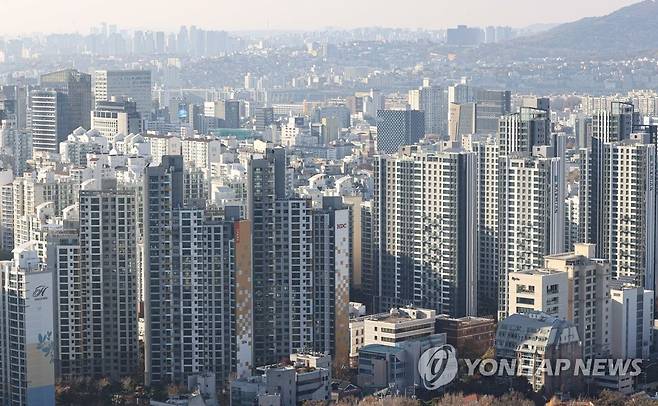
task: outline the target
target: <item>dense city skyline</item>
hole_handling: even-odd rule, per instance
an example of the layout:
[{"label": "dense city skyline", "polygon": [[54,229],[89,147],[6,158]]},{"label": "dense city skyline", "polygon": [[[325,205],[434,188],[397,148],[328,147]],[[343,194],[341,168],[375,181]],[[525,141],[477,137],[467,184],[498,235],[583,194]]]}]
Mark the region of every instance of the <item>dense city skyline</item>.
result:
[{"label": "dense city skyline", "polygon": [[[575,405],[658,405],[658,32],[658,1],[647,0],[613,11],[628,0],[538,3],[510,0],[448,2],[423,0],[304,3],[298,0],[241,4],[195,0],[172,5],[156,1],[44,5],[30,1],[10,3],[4,23],[50,33],[0,37],[0,406],[154,405],[201,406],[451,406],[461,404],[490,406]],[[591,16],[550,28],[519,29],[539,21],[566,21]],[[414,24],[441,29],[389,28]],[[323,29],[328,25],[369,27],[352,29]],[[57,25],[79,34],[56,35]],[[260,27],[271,31],[230,31]]]},{"label": "dense city skyline", "polygon": [[[413,0],[404,4],[409,13],[400,13],[400,3],[390,0],[353,2],[346,0],[338,0],[330,2],[308,2],[300,0],[289,0],[272,4],[266,0],[253,0],[248,8],[244,8],[241,4],[208,0],[193,0],[160,8],[160,1],[148,0],[136,2],[121,0],[113,2],[111,7],[101,0],[91,0],[84,2],[69,0],[51,3],[40,0],[28,0],[19,2],[3,2],[3,14],[18,17],[5,20],[0,28],[0,35],[55,32],[60,33],[78,32],[87,33],[90,27],[105,22],[127,28],[149,30],[175,30],[182,24],[196,25],[208,29],[217,29],[233,31],[251,30],[319,30],[327,27],[350,28],[369,26],[438,29],[460,24],[480,26],[493,25],[506,25],[521,28],[536,24],[552,24],[574,21],[584,17],[605,15],[621,7],[636,3],[636,0],[590,0],[574,2],[566,0],[556,0],[548,7],[537,1],[504,0],[500,1],[468,0],[459,2],[424,0]],[[300,18],[300,16],[323,16],[319,19]],[[414,14],[413,10],[424,10]]]}]

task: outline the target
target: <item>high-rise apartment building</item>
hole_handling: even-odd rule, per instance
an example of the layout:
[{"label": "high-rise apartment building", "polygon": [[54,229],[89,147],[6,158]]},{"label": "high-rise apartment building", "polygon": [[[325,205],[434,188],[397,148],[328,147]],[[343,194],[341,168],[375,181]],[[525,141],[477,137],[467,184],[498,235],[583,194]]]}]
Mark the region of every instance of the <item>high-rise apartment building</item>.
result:
[{"label": "high-rise apartment building", "polygon": [[[597,255],[610,261],[613,277],[631,277],[637,285],[653,291],[655,287],[657,241],[656,232],[657,211],[655,186],[656,174],[656,146],[650,142],[648,133],[632,133],[617,141],[603,142],[598,138],[593,138],[592,151],[581,160],[581,170],[584,175],[585,187],[581,187],[581,231],[587,242],[597,243]],[[615,131],[611,138],[617,139],[620,134]]]},{"label": "high-rise apartment building", "polygon": [[543,259],[545,255],[562,252],[564,248],[564,169],[559,158],[555,158],[551,147],[535,147],[533,155],[523,154],[513,154],[501,158],[499,169],[499,255],[499,318],[504,318],[508,305],[508,272],[540,269],[543,265]]},{"label": "high-rise apartment building", "polygon": [[213,372],[218,384],[224,384],[232,371],[241,376],[252,367],[251,339],[252,302],[250,274],[250,241],[248,224],[238,220],[233,210],[227,210],[223,215],[196,205],[184,205],[184,170],[182,156],[163,156],[161,165],[148,167],[144,182],[144,224],[145,230],[143,267],[145,274],[145,369],[147,385],[169,382],[186,383],[189,376]]},{"label": "high-rise apartment building", "polygon": [[429,79],[424,79],[422,87],[409,91],[409,103],[412,110],[419,110],[424,112],[425,130],[425,134],[441,135],[445,135],[447,125],[445,121],[446,117],[446,109],[444,91],[442,87],[431,85]]},{"label": "high-rise apartment building", "polygon": [[79,183],[68,176],[54,173],[54,171],[42,171],[38,173],[29,173],[14,179],[13,185],[14,246],[20,245],[33,239],[33,233],[38,231],[38,226],[35,222],[38,207],[47,203],[52,207],[52,215],[59,216],[65,208],[76,203],[78,197]]},{"label": "high-rise apartment building", "polygon": [[266,365],[308,347],[331,354],[338,363],[347,362],[349,339],[340,329],[346,326],[349,302],[349,209],[334,199],[324,200],[322,209],[314,209],[310,200],[296,198],[288,192],[286,173],[287,169],[285,149],[267,149],[263,157],[248,161],[248,179],[247,212],[253,228],[253,286],[254,314],[254,353],[255,365]]},{"label": "high-rise apartment building", "polygon": [[33,149],[32,140],[32,133],[25,129],[18,129],[15,121],[11,120],[0,120],[0,135],[1,149],[2,153],[11,157],[11,162],[14,175],[21,176],[27,168],[27,161],[32,158]]},{"label": "high-rise apartment building", "polygon": [[382,156],[375,161],[374,178],[373,222],[374,266],[378,286],[374,296],[379,297],[379,309],[385,309],[410,303],[458,317],[476,314],[477,298],[477,283],[475,270],[478,265],[478,254],[477,245],[476,154],[454,147],[438,153],[425,153],[414,147],[407,147],[402,153],[390,157]]},{"label": "high-rise apartment building", "polygon": [[58,376],[67,379],[106,376],[116,380],[137,373],[139,366],[137,316],[137,218],[136,195],[133,189],[123,190],[117,187],[115,179],[105,179],[100,182],[93,180],[84,182],[79,194],[79,219],[68,219],[65,228],[50,233],[47,238],[47,259],[49,268],[56,272],[58,281],[57,289],[58,341]]},{"label": "high-rise apartment building", "polygon": [[517,152],[532,153],[534,146],[547,145],[552,145],[550,117],[547,111],[529,107],[521,107],[519,112],[500,117],[498,124],[498,133],[500,141],[500,156],[507,155]]},{"label": "high-rise apartment building", "polygon": [[32,247],[33,243],[29,242],[14,248],[12,260],[0,262],[0,355],[0,398],[5,405],[18,406],[43,405],[55,406],[55,357],[57,350],[55,331],[55,320],[53,308],[55,301],[55,282],[52,272],[46,269],[40,262],[37,253]]},{"label": "high-rise apartment building", "polygon": [[498,295],[499,283],[498,279],[499,265],[499,189],[498,165],[499,161],[499,141],[494,135],[476,135],[464,139],[466,148],[476,153],[477,157],[477,226],[479,263],[478,268],[478,313],[485,315],[495,314],[498,304]]},{"label": "high-rise apartment building", "polygon": [[134,101],[136,105],[136,109],[144,120],[149,119],[152,107],[151,71],[147,70],[99,70],[94,73],[94,97],[98,108],[98,103],[102,101],[111,101],[113,97]]}]

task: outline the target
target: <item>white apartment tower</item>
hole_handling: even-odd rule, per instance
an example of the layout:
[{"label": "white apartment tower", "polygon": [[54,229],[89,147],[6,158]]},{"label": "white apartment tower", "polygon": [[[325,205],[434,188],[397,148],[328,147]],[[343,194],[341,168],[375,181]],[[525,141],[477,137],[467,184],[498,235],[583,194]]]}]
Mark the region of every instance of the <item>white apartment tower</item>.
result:
[{"label": "white apartment tower", "polygon": [[564,273],[568,279],[568,312],[566,318],[576,326],[582,343],[584,359],[609,355],[611,326],[610,311],[610,266],[608,261],[595,258],[596,248],[591,244],[579,243],[574,245],[573,251],[559,254],[545,256],[545,268]]},{"label": "white apartment tower", "polygon": [[83,183],[79,199],[79,219],[67,221],[62,229],[50,233],[47,238],[48,266],[57,272],[59,363],[59,376],[69,379],[106,376],[116,379],[133,374],[139,369],[137,314],[137,212],[135,191],[118,189],[115,180],[106,179],[101,182],[91,180]]},{"label": "white apartment tower", "polygon": [[4,405],[19,406],[40,405],[55,406],[55,364],[56,344],[53,307],[55,298],[53,274],[40,263],[37,252],[32,249],[32,242],[14,248],[12,260],[0,262],[0,342],[0,398]]},{"label": "white apartment tower", "polygon": [[523,153],[502,157],[499,172],[499,244],[500,248],[499,269],[499,319],[505,318],[508,305],[508,273],[539,269],[543,267],[543,257],[547,255],[562,252],[564,247],[564,174],[560,159],[554,157],[551,147],[535,147],[533,156]]},{"label": "white apartment tower", "polygon": [[601,160],[601,176],[597,181],[599,193],[597,197],[593,195],[590,204],[597,204],[598,210],[591,215],[598,216],[597,239],[600,246],[599,255],[603,258],[609,259],[612,271],[612,276],[616,278],[627,277],[633,278],[638,286],[651,290],[655,288],[657,238],[656,193],[656,145],[649,142],[646,134],[633,134],[631,138],[621,141],[601,144],[600,154]]},{"label": "white apartment tower", "polygon": [[459,148],[448,148],[439,153],[426,153],[413,146],[404,148],[400,155],[382,156],[375,161],[375,196],[373,208],[374,268],[378,274],[379,286],[376,296],[380,297],[380,308],[388,308],[411,303],[417,306],[432,309],[458,317],[475,314],[477,310],[477,288],[476,271],[478,264],[477,238],[476,155]]}]

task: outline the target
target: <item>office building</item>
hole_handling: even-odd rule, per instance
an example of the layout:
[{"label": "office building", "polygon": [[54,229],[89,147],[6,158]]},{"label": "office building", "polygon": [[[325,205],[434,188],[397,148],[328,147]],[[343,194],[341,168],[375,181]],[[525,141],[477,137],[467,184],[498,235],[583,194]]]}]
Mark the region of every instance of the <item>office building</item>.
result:
[{"label": "office building", "polygon": [[358,357],[359,350],[368,345],[395,346],[404,341],[413,340],[434,334],[437,316],[435,310],[409,307],[393,308],[388,312],[360,317],[349,321],[350,347],[350,356],[353,361]]},{"label": "office building", "polygon": [[113,97],[117,99],[122,99],[135,102],[135,108],[144,120],[150,119],[152,104],[151,72],[146,70],[99,70],[94,72],[94,95],[97,108],[98,103],[104,101],[111,101]]},{"label": "office building", "polygon": [[377,110],[377,151],[381,153],[396,153],[400,147],[417,143],[425,136],[425,119],[424,112],[416,110]]},{"label": "office building", "polygon": [[378,309],[385,309],[411,303],[417,306],[436,310],[456,317],[475,315],[477,308],[477,283],[475,270],[478,264],[477,233],[476,172],[476,154],[457,148],[447,149],[440,153],[426,153],[414,145],[393,156],[380,156],[375,160],[374,177],[373,224],[374,267],[378,283],[374,294],[379,300]]},{"label": "office building", "polygon": [[55,90],[33,90],[30,94],[29,125],[29,129],[32,135],[33,150],[38,151],[44,151],[57,152],[59,144],[71,132],[66,129],[70,127],[64,106],[66,96],[62,93]]},{"label": "office building", "polygon": [[491,134],[495,133],[498,127],[500,117],[511,113],[511,91],[495,90],[475,89],[474,93],[476,106],[476,131],[483,134]]},{"label": "office building", "polygon": [[0,378],[3,383],[0,387],[0,398],[3,404],[21,406],[40,405],[55,406],[55,362],[56,349],[54,305],[55,301],[53,273],[41,264],[31,241],[14,248],[12,260],[0,262],[0,304],[3,308],[0,312],[0,331],[2,339],[0,343]]},{"label": "office building", "polygon": [[92,108],[92,100],[91,75],[72,69],[67,69],[59,71],[45,74],[40,76],[40,85],[43,90],[53,90],[62,93],[64,97],[64,102],[58,107],[63,108],[63,115],[65,119],[63,130],[66,134],[81,126],[85,128],[90,128],[90,112]]},{"label": "office building", "polygon": [[224,106],[223,125],[221,127],[231,129],[237,129],[241,127],[241,123],[240,118],[241,118],[240,109],[240,101],[236,100],[228,100],[223,102]]},{"label": "office building", "polygon": [[482,356],[485,352],[493,346],[496,327],[494,319],[468,316],[459,318],[451,318],[444,315],[436,317],[436,333],[446,333],[447,343],[456,348],[458,354],[464,354],[460,357],[465,358],[471,355],[478,357]]},{"label": "office building", "polygon": [[[511,91],[491,90],[471,86],[464,79],[461,83],[448,87],[448,105],[455,104],[463,105],[473,103],[475,103],[475,128],[479,134],[492,134],[496,133],[499,127],[499,119],[503,116],[511,114]],[[451,116],[449,110],[447,115]]]},{"label": "office building", "polygon": [[91,114],[91,127],[107,138],[112,145],[114,144],[114,137],[119,134],[126,136],[130,134],[140,134],[143,130],[143,123],[141,115],[137,110],[135,101],[118,101],[114,99],[110,101],[97,101],[95,108]]},{"label": "office building", "polygon": [[272,107],[263,107],[255,109],[255,129],[258,131],[263,131],[267,128],[274,123],[274,111]]},{"label": "office building", "polygon": [[469,103],[461,104],[451,103],[449,107],[448,130],[449,140],[455,142],[461,142],[463,136],[477,133],[476,121],[477,121],[477,103]]},{"label": "office building", "polygon": [[[422,379],[418,366],[421,355],[430,348],[442,347],[446,342],[446,334],[431,334],[424,336],[402,341],[393,345],[369,344],[359,350],[357,384],[363,389],[364,393],[369,394],[387,389],[394,393],[404,394],[408,396],[412,394],[416,388],[422,386]],[[446,362],[452,362],[457,360],[449,360]]]}]

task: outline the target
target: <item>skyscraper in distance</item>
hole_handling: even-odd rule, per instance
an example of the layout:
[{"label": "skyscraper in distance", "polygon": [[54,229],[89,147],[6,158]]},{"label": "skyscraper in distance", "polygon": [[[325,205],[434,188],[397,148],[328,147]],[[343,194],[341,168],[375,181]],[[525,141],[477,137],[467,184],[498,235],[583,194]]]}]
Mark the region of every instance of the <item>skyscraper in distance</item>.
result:
[{"label": "skyscraper in distance", "polygon": [[137,110],[145,121],[149,119],[152,107],[151,70],[99,70],[94,72],[94,96],[97,103],[101,101],[110,101],[113,97],[135,101]]}]

